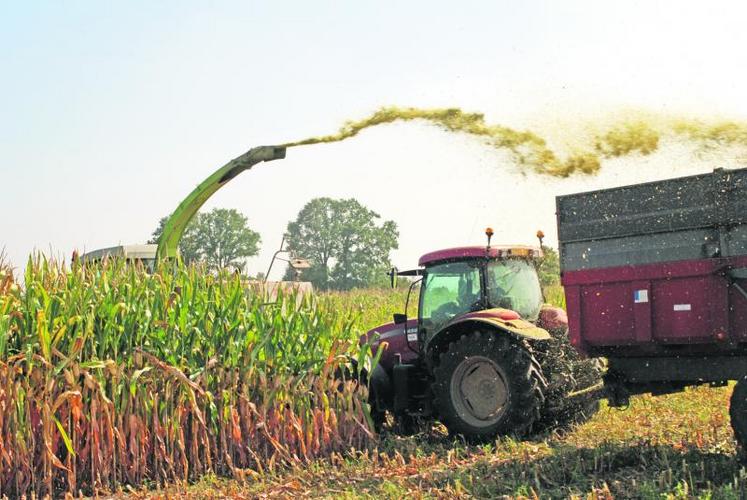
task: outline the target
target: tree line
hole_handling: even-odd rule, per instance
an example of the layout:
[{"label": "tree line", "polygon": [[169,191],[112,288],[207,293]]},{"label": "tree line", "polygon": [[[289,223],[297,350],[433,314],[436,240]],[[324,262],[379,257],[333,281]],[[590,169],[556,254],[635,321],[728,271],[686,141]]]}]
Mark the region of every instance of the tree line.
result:
[{"label": "tree line", "polygon": [[[311,282],[315,288],[326,290],[342,290],[385,285],[388,281],[387,272],[391,267],[390,252],[398,247],[399,232],[396,222],[382,219],[379,214],[353,199],[334,199],[323,197],[312,199],[302,208],[295,219],[288,223],[285,234],[286,249],[291,257],[307,259],[311,266],[301,272],[300,279]],[[186,263],[203,262],[209,269],[232,268],[243,272],[247,258],[258,254],[261,242],[260,234],[250,228],[248,218],[235,209],[216,208],[208,212],[197,214],[187,227],[179,246],[182,258]],[[542,287],[559,284],[559,265],[557,252],[552,248],[543,245],[544,256],[537,267]],[[168,217],[163,217],[149,242],[158,243]],[[293,280],[298,277],[292,267],[288,265],[283,280]]]},{"label": "tree line", "polygon": [[[388,279],[386,273],[391,268],[390,252],[398,247],[399,232],[395,222],[390,220],[381,221],[380,215],[353,199],[333,199],[324,197],[313,199],[302,208],[295,220],[289,222],[285,232],[286,249],[292,257],[307,259],[311,267],[302,271],[301,280],[310,282],[318,289],[348,290],[354,288],[384,285]],[[187,263],[202,262],[210,269],[229,268],[244,271],[246,259],[258,254],[262,237],[251,228],[247,217],[235,209],[216,208],[211,211],[197,214],[187,227],[179,246],[181,257]],[[148,243],[157,243],[169,218],[163,217]],[[294,271],[289,265],[284,279],[295,279]]]}]

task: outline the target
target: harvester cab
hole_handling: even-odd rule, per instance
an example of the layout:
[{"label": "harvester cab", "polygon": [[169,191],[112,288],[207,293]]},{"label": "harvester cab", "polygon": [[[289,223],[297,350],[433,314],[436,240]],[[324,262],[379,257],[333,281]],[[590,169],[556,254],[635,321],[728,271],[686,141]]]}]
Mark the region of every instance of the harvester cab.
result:
[{"label": "harvester cab", "polygon": [[[406,314],[394,314],[394,322],[372,329],[362,340],[372,341],[374,349],[385,345],[382,357],[371,375],[370,391],[372,415],[380,425],[390,413],[400,431],[415,430],[415,420],[440,419],[450,431],[474,440],[492,439],[498,433],[520,433],[529,429],[540,416],[547,383],[528,343],[551,340],[551,336],[541,325],[543,298],[535,263],[542,255],[541,248],[525,246],[490,246],[492,230],[487,229],[488,245],[453,248],[429,253],[420,257],[418,269],[401,272],[392,271],[392,283],[399,276],[417,277],[410,286],[407,303],[416,284],[420,284],[417,318],[408,318]],[[565,316],[555,311],[554,318]]]}]

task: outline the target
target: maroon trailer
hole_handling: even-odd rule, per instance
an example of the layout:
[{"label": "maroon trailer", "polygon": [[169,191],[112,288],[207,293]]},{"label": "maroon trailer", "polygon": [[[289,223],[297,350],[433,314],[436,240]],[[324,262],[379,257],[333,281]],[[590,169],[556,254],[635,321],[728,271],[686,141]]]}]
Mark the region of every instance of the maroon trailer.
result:
[{"label": "maroon trailer", "polygon": [[625,405],[630,395],[648,392],[659,394],[677,391],[687,386],[700,384],[723,385],[732,380],[738,380],[731,403],[732,426],[741,445],[747,437],[747,313],[747,170],[717,170],[713,173],[557,197],[557,213],[562,282],[565,288],[571,343],[588,356],[605,356],[609,361],[605,382],[606,394],[612,405]]}]

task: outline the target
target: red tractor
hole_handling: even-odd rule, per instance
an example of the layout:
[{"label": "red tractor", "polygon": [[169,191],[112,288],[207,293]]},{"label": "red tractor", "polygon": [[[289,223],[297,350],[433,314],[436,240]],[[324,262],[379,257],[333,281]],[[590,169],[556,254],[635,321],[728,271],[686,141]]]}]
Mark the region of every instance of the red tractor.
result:
[{"label": "red tractor", "polygon": [[542,249],[523,246],[490,246],[491,229],[487,229],[488,245],[456,248],[428,253],[419,259],[419,268],[403,272],[391,271],[392,284],[399,275],[412,278],[407,303],[415,286],[419,285],[418,317],[410,319],[406,314],[394,314],[394,322],[372,329],[361,341],[373,340],[374,349],[384,344],[383,355],[371,375],[369,387],[372,418],[380,426],[390,413],[399,431],[413,431],[417,423],[437,417],[451,432],[475,441],[490,440],[498,434],[523,434],[545,423],[555,423],[569,416],[593,413],[595,401],[571,405],[565,396],[580,385],[598,382],[599,372],[592,369],[592,380],[581,380],[573,374],[573,367],[551,375],[542,366],[550,351],[556,352],[560,344],[571,364],[583,363],[566,341],[567,319],[564,310],[545,305],[535,265],[542,256]]},{"label": "red tractor", "polygon": [[[612,406],[625,406],[631,396],[644,393],[667,394],[697,385],[723,386],[736,380],[729,411],[735,435],[744,452],[747,447],[747,169],[716,170],[712,173],[557,197],[557,213],[561,275],[570,323],[570,344],[566,340],[566,313],[544,305],[533,263],[540,255],[538,248],[512,247],[467,247],[431,253],[420,258],[421,268],[398,274],[421,278],[418,319],[395,314],[395,322],[373,330],[388,347],[371,377],[371,404],[374,417],[380,421],[388,410],[402,423],[416,416],[437,417],[452,431],[474,439],[487,439],[498,433],[519,433],[543,423],[593,411],[599,397],[607,398]],[[606,358],[606,370],[601,378],[593,359]],[[574,357],[570,345],[589,358]]]}]

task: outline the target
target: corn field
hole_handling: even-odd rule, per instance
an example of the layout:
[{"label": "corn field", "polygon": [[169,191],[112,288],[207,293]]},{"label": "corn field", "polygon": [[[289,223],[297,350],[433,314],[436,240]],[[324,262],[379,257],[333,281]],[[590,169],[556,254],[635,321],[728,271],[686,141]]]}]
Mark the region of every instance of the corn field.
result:
[{"label": "corn field", "polygon": [[20,287],[7,268],[0,271],[0,496],[80,494],[115,491],[125,485],[159,484],[194,479],[208,472],[242,478],[285,464],[296,464],[337,451],[368,446],[372,439],[364,386],[355,380],[338,380],[350,355],[362,365],[373,362],[369,347],[357,345],[359,315],[353,303],[341,308],[338,300],[305,297],[298,307],[293,296],[268,304],[243,286],[239,277],[229,274],[211,275],[196,267],[167,267],[150,276],[141,267],[114,261],[87,267],[74,263],[70,267],[38,257],[29,261]]}]

